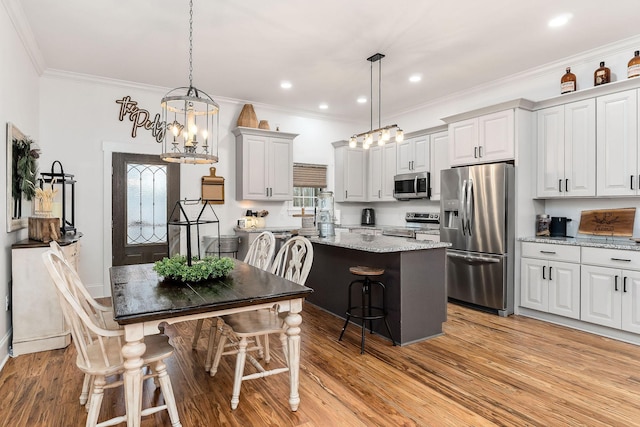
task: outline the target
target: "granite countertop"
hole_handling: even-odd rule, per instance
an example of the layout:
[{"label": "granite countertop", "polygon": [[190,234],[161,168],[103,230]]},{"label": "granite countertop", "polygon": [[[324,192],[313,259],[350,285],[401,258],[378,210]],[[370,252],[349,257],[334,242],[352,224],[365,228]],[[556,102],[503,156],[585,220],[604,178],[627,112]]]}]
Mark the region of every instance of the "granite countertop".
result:
[{"label": "granite countertop", "polygon": [[[347,233],[337,233],[336,236],[324,238],[315,237],[310,239],[314,244],[321,244],[359,250],[369,252],[373,252],[384,253],[445,248],[450,247],[451,243],[441,242],[421,241],[406,238],[377,235],[377,236]],[[372,239],[371,241],[364,241],[365,238]]]},{"label": "granite countertop", "polygon": [[535,237],[524,237],[518,238],[519,241],[552,244],[588,247],[611,249],[618,249],[625,250],[640,251],[640,244],[637,244],[634,239],[626,238],[615,238],[593,237],[553,237],[555,238],[534,236]]},{"label": "granite countertop", "polygon": [[416,230],[416,235],[420,234],[429,235],[440,235],[440,230],[432,230],[427,229],[423,230]]}]

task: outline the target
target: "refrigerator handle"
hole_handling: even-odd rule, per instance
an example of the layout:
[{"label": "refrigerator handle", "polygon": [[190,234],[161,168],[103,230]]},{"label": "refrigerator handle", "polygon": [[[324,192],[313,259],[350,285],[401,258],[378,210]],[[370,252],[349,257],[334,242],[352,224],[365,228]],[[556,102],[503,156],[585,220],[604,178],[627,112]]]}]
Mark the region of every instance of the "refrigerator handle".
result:
[{"label": "refrigerator handle", "polygon": [[473,220],[473,180],[470,178],[467,184],[466,207],[467,227],[468,235],[471,236],[472,232],[471,227]]},{"label": "refrigerator handle", "polygon": [[467,180],[463,180],[461,191],[461,199],[460,208],[462,219],[461,217],[462,232],[463,236],[466,235],[466,224],[467,220],[466,209],[467,182]]},{"label": "refrigerator handle", "polygon": [[416,196],[418,193],[418,179],[417,175],[414,179],[414,189]]}]

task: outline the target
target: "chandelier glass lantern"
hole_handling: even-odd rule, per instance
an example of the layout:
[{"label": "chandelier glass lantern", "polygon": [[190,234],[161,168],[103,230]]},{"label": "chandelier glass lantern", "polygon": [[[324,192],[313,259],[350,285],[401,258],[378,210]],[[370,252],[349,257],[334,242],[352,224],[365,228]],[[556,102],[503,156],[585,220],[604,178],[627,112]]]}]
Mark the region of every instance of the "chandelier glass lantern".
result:
[{"label": "chandelier glass lantern", "polygon": [[165,161],[175,163],[209,164],[218,162],[219,106],[209,95],[193,86],[192,78],[193,68],[192,54],[193,30],[193,1],[190,0],[189,39],[189,86],[176,88],[168,92],[161,100],[162,119],[166,126],[164,134],[161,158]]},{"label": "chandelier glass lantern", "polygon": [[381,59],[386,56],[380,53],[377,53],[366,59],[371,63],[371,100],[373,97],[373,63],[378,61],[378,128],[373,130],[373,102],[371,102],[371,117],[370,130],[359,134],[355,134],[349,138],[349,147],[354,148],[360,143],[364,149],[370,148],[374,141],[374,134],[377,138],[377,145],[380,147],[391,140],[391,131],[395,129],[395,141],[399,143],[404,140],[404,131],[396,124],[384,126],[380,126],[381,112]]}]

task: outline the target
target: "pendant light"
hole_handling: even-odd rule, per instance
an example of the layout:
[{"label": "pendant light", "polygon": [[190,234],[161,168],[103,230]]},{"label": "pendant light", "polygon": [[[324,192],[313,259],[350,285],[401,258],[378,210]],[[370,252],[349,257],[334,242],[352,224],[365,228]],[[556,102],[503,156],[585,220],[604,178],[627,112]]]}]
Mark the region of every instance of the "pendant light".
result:
[{"label": "pendant light", "polygon": [[[389,125],[382,127],[380,123],[381,121],[381,60],[386,55],[377,53],[366,59],[370,61],[371,77],[370,95],[371,101],[370,130],[366,132],[355,134],[349,139],[349,147],[354,148],[361,142],[363,149],[368,149],[373,142],[374,136],[377,136],[377,143],[380,147],[391,139],[391,131],[395,129],[395,142],[401,142],[405,139],[403,130],[399,128],[397,124]],[[373,130],[373,63],[378,61],[378,128]]]},{"label": "pendant light", "polygon": [[[219,105],[207,94],[193,86],[192,78],[193,70],[193,0],[189,1],[189,86],[176,88],[168,92],[161,100],[162,119],[166,126],[163,141],[163,151],[160,157],[165,161],[175,163],[209,164],[218,162]],[[215,145],[215,154],[211,146]]]}]

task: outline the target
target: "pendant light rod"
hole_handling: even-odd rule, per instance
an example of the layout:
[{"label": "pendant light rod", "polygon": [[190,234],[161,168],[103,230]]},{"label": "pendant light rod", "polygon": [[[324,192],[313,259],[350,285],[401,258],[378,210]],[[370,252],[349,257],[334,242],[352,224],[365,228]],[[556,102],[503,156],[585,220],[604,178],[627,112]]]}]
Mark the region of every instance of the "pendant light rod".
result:
[{"label": "pendant light rod", "polygon": [[[379,134],[378,139],[378,145],[384,145],[390,138],[390,130],[396,129],[395,138],[396,142],[401,142],[404,138],[404,133],[397,124],[389,125],[383,127],[381,124],[381,60],[386,55],[377,53],[366,59],[370,62],[370,131],[355,134],[349,138],[349,146],[355,148],[359,142],[357,138],[364,137],[362,144],[363,148],[368,148],[373,141],[374,135]],[[378,128],[373,130],[373,63],[378,61]]]}]

